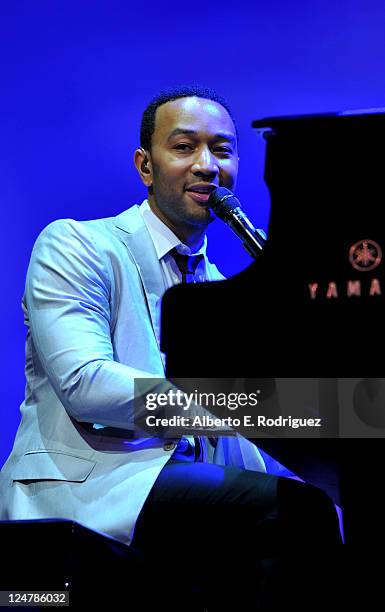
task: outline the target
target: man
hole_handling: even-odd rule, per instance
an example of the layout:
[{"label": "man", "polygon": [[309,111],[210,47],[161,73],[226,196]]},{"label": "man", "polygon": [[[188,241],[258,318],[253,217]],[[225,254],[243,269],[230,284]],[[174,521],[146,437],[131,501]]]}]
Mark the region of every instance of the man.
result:
[{"label": "man", "polygon": [[[55,517],[69,518],[135,546],[160,568],[167,548],[172,569],[186,561],[198,572],[211,595],[219,590],[204,571],[206,555],[212,544],[216,554],[209,563],[210,572],[224,555],[236,555],[239,571],[234,583],[239,586],[245,577],[264,580],[265,562],[282,542],[291,547],[298,539],[304,541],[320,506],[322,511],[312,542],[338,543],[338,527],[331,502],[315,488],[267,473],[258,448],[240,436],[218,438],[217,444],[187,436],[178,441],[131,437],[135,378],[163,378],[164,365],[159,346],[159,307],[165,289],[184,279],[179,255],[197,259],[191,276],[202,281],[223,278],[206,256],[206,231],[214,216],[207,206],[210,190],[220,185],[234,190],[238,168],[237,130],[227,104],[212,91],[201,88],[184,88],[159,95],[145,110],[141,128],[141,145],[135,152],[135,165],[148,191],[148,200],[123,212],[118,217],[82,222],[63,220],[53,222],[39,235],[32,253],[22,305],[28,330],[26,349],[26,396],[21,408],[22,418],[11,455],[3,468],[1,519],[17,519]],[[253,601],[260,596],[257,588]]]}]

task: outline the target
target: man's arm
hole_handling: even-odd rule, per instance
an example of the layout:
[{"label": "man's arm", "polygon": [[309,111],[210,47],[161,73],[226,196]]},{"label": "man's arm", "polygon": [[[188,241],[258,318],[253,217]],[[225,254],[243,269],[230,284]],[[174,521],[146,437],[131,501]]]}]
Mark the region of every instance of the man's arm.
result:
[{"label": "man's arm", "polygon": [[133,429],[134,378],[156,378],[157,374],[142,371],[120,363],[114,360],[110,329],[110,306],[112,275],[108,270],[89,232],[81,223],[70,220],[60,220],[52,223],[43,230],[35,243],[27,275],[25,297],[34,345],[42,365],[57,395],[71,417],[79,421],[102,424],[127,429]]},{"label": "man's arm", "polygon": [[[111,310],[110,306],[114,280],[107,258],[102,256],[91,234],[83,224],[72,220],[60,220],[52,223],[43,230],[35,243],[27,275],[25,297],[34,345],[43,368],[58,397],[70,416],[80,422],[94,423],[134,431],[138,435],[159,435],[162,431],[152,432],[140,426],[149,414],[142,399],[148,393],[166,393],[177,388],[160,374],[140,370],[114,360],[114,353],[111,338]],[[189,416],[211,414],[202,407],[193,404]],[[139,397],[135,397],[134,381],[139,378],[149,380],[141,381]],[[235,433],[228,427],[215,427],[215,433]],[[152,415],[164,416],[164,408],[159,407]],[[196,427],[182,433],[200,433],[201,428]],[[171,428],[169,434],[182,435],[175,429]],[[163,435],[167,434],[168,427],[163,430]]]}]

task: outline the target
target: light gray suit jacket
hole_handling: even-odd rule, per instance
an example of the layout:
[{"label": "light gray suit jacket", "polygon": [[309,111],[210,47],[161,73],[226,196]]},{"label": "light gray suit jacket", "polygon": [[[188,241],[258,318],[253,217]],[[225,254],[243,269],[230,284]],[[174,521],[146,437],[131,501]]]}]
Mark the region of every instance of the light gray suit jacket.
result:
[{"label": "light gray suit jacket", "polygon": [[[107,436],[89,426],[94,423],[129,430],[133,422],[134,378],[165,377],[156,331],[156,304],[165,289],[155,249],[138,207],[134,206],[116,217],[89,221],[59,220],[48,225],[39,235],[32,252],[22,304],[28,329],[26,343],[26,396],[21,408],[22,417],[11,454],[1,472],[0,519],[69,518],[130,544],[135,522],[148,494],[160,471],[170,458],[173,449],[165,446],[163,440],[152,438],[138,450],[133,439]],[[265,472],[264,463],[256,446],[238,435],[230,438],[221,437],[215,451],[206,439],[208,461]],[[210,278],[223,279],[215,266],[209,264]]]}]

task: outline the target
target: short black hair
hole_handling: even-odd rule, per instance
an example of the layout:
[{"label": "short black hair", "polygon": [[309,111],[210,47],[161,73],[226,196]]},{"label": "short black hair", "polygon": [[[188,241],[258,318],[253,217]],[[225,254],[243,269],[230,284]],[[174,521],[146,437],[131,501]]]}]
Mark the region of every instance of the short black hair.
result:
[{"label": "short black hair", "polygon": [[238,130],[233,116],[228,104],[224,98],[216,93],[213,89],[198,85],[186,85],[163,90],[159,92],[157,96],[152,99],[143,113],[140,130],[140,146],[147,151],[151,151],[152,138],[155,128],[155,118],[157,109],[162,105],[166,103],[180,98],[193,96],[214,101],[224,107],[232,119],[238,140]]}]

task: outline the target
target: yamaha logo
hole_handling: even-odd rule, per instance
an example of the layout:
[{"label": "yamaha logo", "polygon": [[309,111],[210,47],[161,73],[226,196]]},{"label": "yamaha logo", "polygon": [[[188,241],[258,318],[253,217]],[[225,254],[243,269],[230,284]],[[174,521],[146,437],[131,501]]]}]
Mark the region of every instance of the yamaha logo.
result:
[{"label": "yamaha logo", "polygon": [[[326,285],[320,286],[318,282],[308,283],[309,296],[313,301],[317,298],[336,299],[345,294],[348,298],[366,296],[373,297],[382,295],[380,279],[376,278],[365,277],[365,282],[363,283],[359,280],[346,280],[346,282],[337,284],[335,281],[331,280]],[[363,272],[367,272],[373,270],[379,266],[382,260],[382,253],[380,245],[372,240],[366,239],[357,242],[350,247],[349,252],[349,260],[352,266],[356,271]]]},{"label": "yamaha logo", "polygon": [[349,260],[354,268],[359,271],[369,271],[375,269],[380,264],[382,257],[382,252],[380,246],[375,241],[369,240],[363,240],[356,243],[350,248],[349,255]]}]

